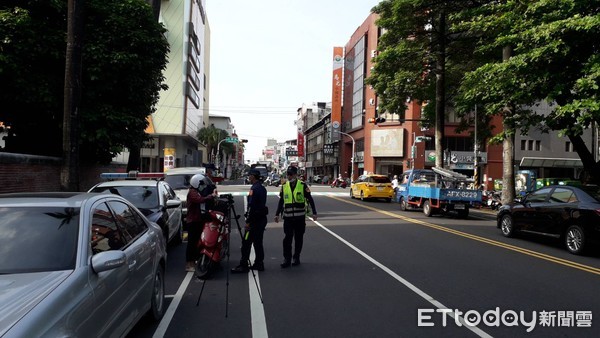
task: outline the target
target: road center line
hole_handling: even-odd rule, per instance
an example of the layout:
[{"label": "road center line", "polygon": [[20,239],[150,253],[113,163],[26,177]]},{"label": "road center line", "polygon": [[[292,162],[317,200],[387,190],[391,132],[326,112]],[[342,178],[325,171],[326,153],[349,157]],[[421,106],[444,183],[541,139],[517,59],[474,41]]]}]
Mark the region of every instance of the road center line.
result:
[{"label": "road center line", "polygon": [[[369,261],[374,264],[389,275],[404,285],[419,296],[427,301],[439,309],[448,309],[447,307],[405,279],[367,254],[358,248],[318,222],[313,220],[314,223],[359,254]],[[475,326],[468,325],[461,316],[458,316],[458,320],[468,329],[480,337],[493,337],[484,331]],[[448,314],[455,319],[455,314],[453,311]]]},{"label": "road center line", "polygon": [[350,201],[331,196],[329,197],[349,204],[350,204],[371,210],[391,217],[401,219],[405,221],[424,226],[449,233],[480,242],[517,252],[551,262],[594,274],[600,275],[600,268],[590,266],[531,250],[475,235],[432,223],[400,215],[384,210],[378,209],[374,207],[363,205]]}]

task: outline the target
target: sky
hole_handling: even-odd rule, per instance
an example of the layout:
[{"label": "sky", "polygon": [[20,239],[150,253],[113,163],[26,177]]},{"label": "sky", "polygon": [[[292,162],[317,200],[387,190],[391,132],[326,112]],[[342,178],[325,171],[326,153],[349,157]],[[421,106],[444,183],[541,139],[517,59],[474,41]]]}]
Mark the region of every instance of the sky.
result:
[{"label": "sky", "polygon": [[209,115],[229,116],[239,138],[249,140],[246,144],[245,159],[254,162],[259,159],[269,137],[281,142],[297,138],[295,122],[298,108],[304,103],[310,105],[314,102],[331,102],[333,46],[344,46],[355,31],[369,15],[370,11],[381,0],[206,0],[206,12],[211,31],[210,44],[210,78]]}]

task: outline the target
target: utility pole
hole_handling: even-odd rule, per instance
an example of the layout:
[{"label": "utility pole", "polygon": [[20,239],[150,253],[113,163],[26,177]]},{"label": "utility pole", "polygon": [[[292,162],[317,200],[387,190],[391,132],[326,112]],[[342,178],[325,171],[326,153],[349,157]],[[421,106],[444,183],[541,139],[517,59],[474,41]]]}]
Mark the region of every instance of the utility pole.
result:
[{"label": "utility pole", "polygon": [[79,119],[81,95],[82,40],[83,26],[83,12],[84,0],[68,0],[68,14],[67,41],[65,71],[64,99],[63,116],[63,162],[61,170],[61,191],[79,191]]}]

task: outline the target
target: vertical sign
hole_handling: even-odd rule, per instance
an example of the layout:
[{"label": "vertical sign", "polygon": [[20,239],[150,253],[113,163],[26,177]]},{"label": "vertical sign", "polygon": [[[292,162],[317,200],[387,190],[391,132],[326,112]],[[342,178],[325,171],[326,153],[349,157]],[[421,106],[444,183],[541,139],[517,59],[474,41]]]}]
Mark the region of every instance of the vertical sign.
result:
[{"label": "vertical sign", "polygon": [[164,148],[164,172],[165,172],[175,167],[175,155],[176,149],[174,148]]},{"label": "vertical sign", "polygon": [[304,156],[304,137],[301,131],[298,131],[297,142],[297,150],[298,154],[297,155],[298,157],[303,158]]},{"label": "vertical sign", "polygon": [[333,66],[332,89],[332,109],[331,113],[332,131],[331,140],[334,142],[339,140],[341,135],[338,131],[341,131],[341,111],[342,89],[342,81],[344,60],[343,55],[343,47],[334,47],[333,52]]}]

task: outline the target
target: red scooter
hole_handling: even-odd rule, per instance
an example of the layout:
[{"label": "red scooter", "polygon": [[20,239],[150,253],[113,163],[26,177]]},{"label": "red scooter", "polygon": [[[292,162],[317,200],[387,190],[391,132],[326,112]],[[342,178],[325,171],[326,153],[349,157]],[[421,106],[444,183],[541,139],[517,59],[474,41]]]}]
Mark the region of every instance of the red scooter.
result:
[{"label": "red scooter", "polygon": [[340,187],[345,189],[346,188],[348,183],[347,182],[345,179],[340,179],[336,178],[331,184],[331,188]]},{"label": "red scooter", "polygon": [[228,201],[219,200],[215,205],[215,210],[210,210],[206,212],[207,219],[203,226],[203,230],[197,245],[200,255],[196,264],[196,276],[201,279],[208,279],[215,268],[219,266],[221,261],[227,254],[229,247],[230,222],[227,214],[229,206]]}]

